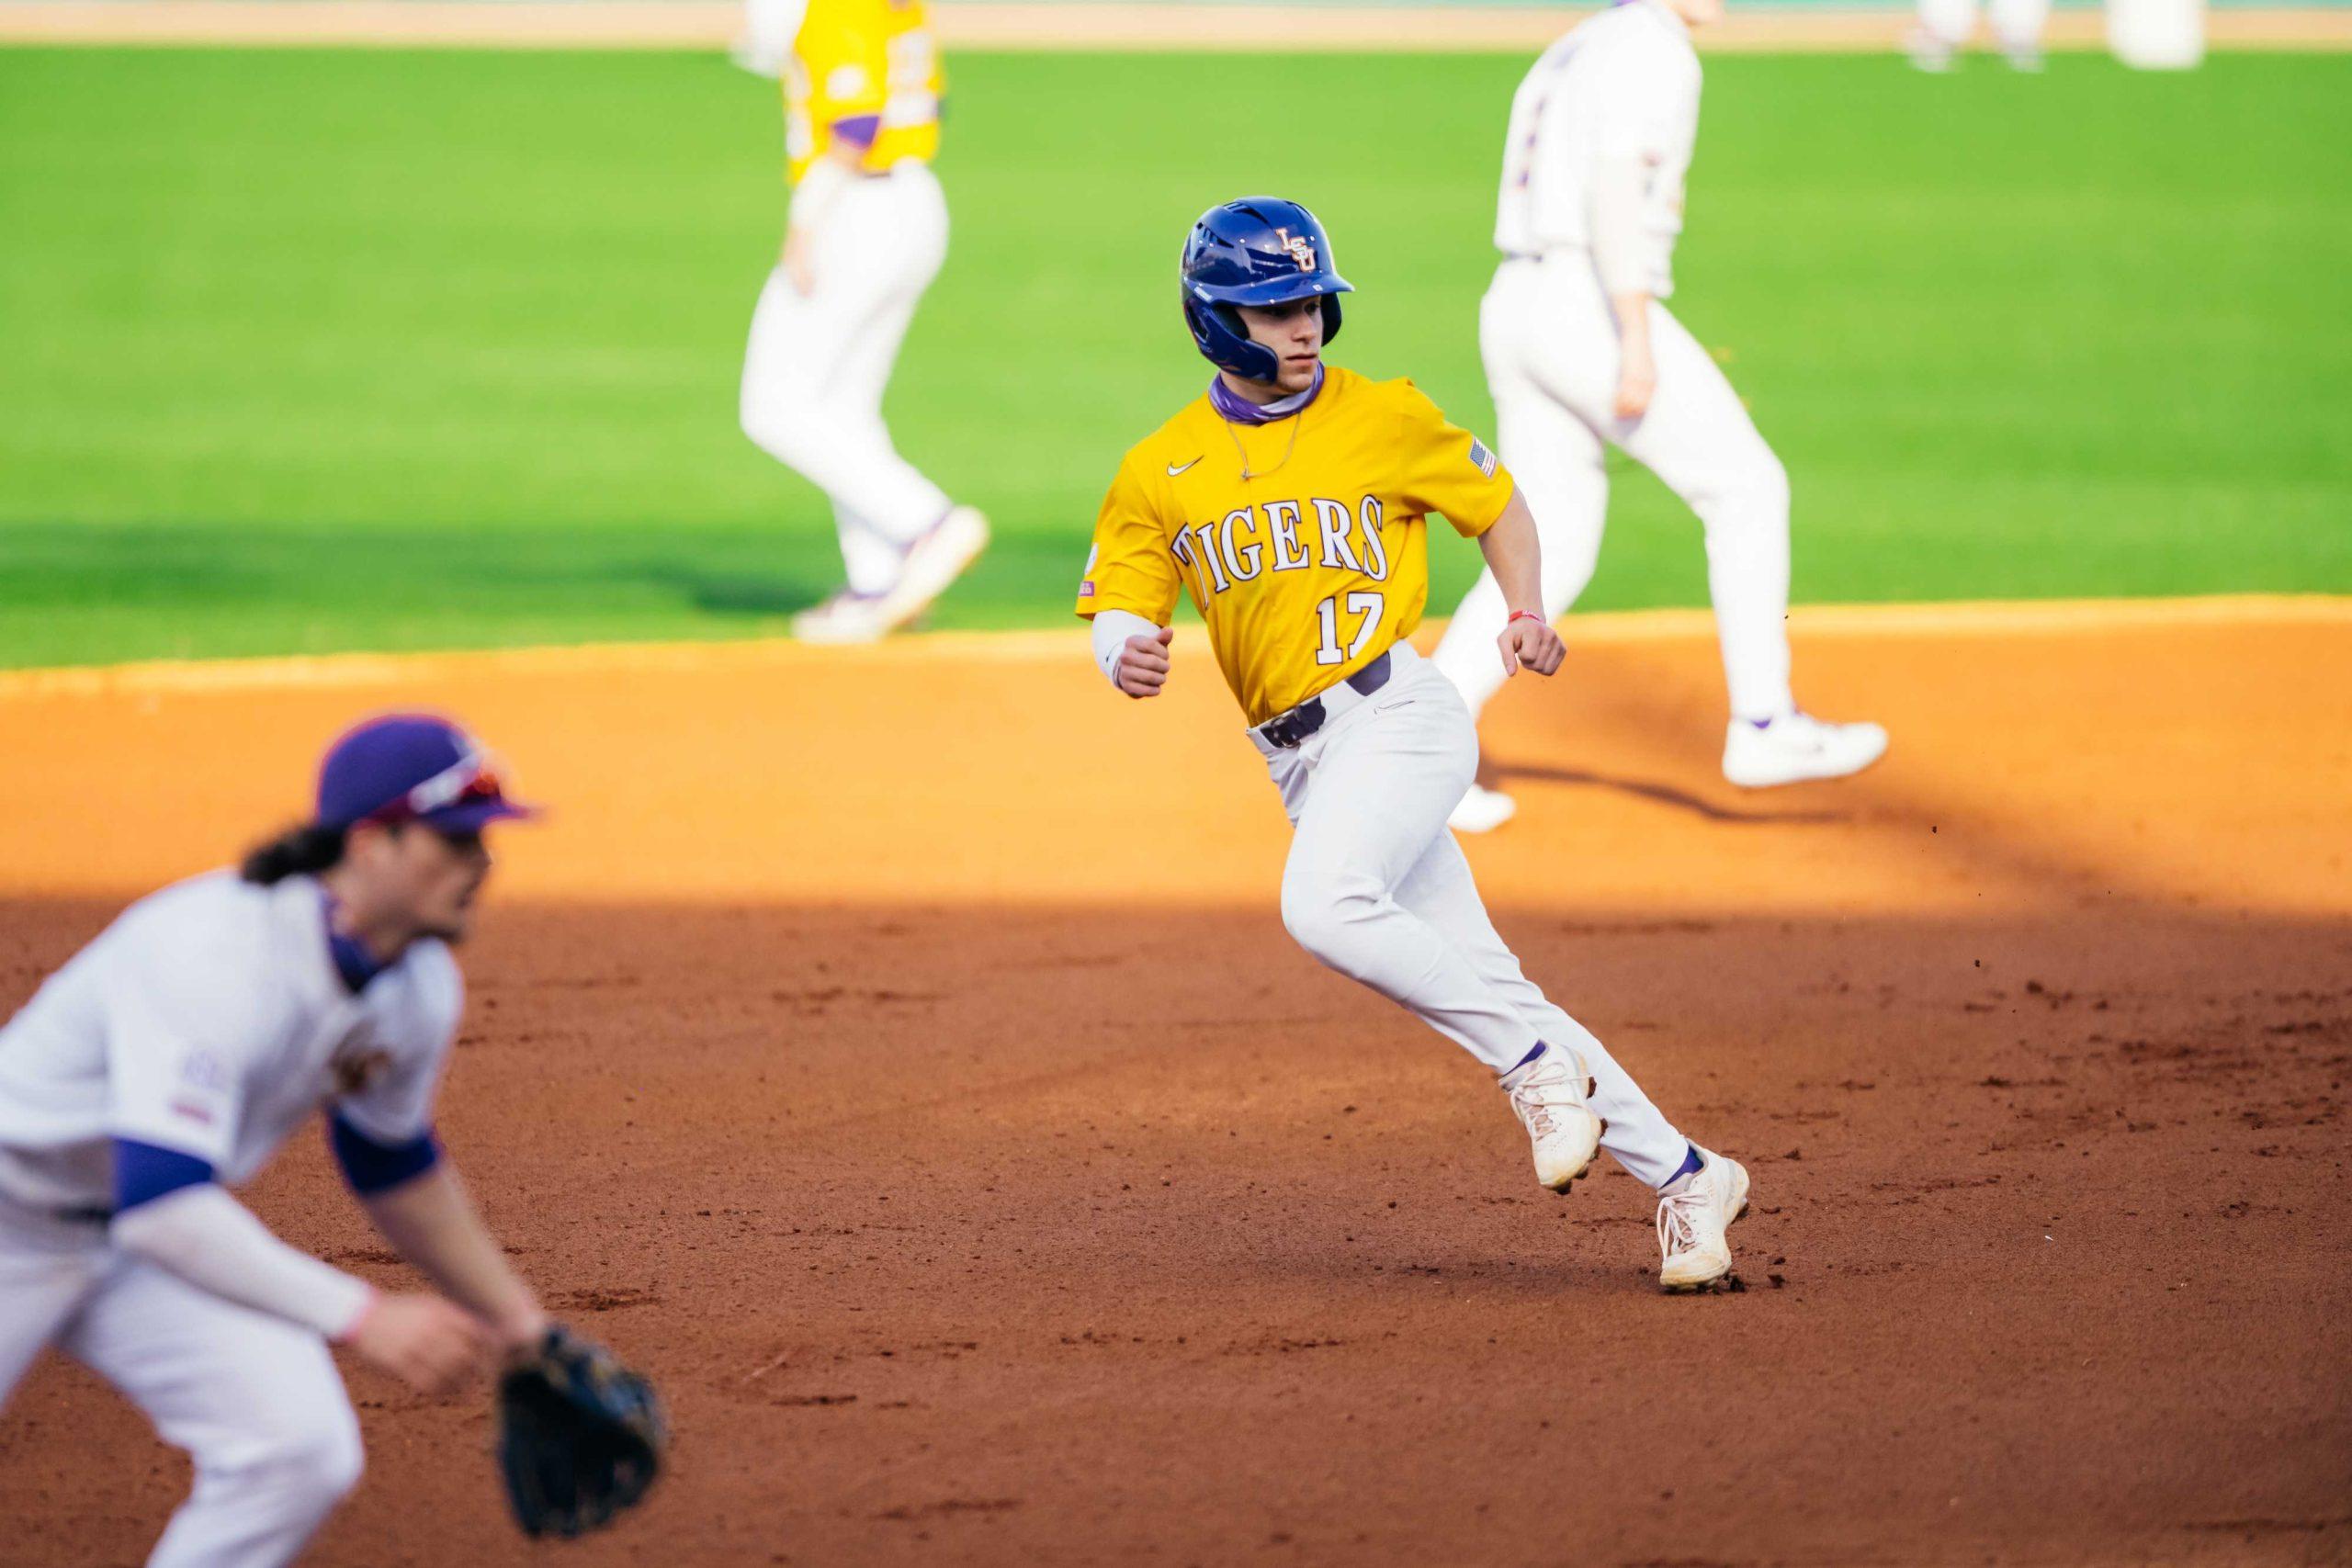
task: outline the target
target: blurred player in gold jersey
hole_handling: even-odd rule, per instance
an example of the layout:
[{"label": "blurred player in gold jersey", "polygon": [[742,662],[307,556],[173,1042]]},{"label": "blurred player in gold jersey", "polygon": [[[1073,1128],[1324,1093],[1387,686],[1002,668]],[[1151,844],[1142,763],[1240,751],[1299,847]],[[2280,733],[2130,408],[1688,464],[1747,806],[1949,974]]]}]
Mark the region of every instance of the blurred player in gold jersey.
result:
[{"label": "blurred player in gold jersey", "polygon": [[1555,671],[1565,650],[1540,610],[1540,542],[1528,507],[1488,448],[1446,418],[1409,380],[1378,382],[1322,363],[1322,347],[1340,327],[1342,279],[1319,221],[1296,203],[1256,197],[1212,209],[1194,226],[1182,258],[1183,310],[1198,347],[1219,369],[1206,392],[1126,454],[1102,503],[1076,609],[1092,621],[1095,659],[1108,680],[1130,698],[1154,697],[1167,680],[1179,592],[1191,594],[1295,830],[1281,888],[1284,925],[1314,956],[1412,1010],[1492,1069],[1531,1136],[1539,1182],[1565,1192],[1603,1146],[1658,1192],[1663,1285],[1673,1291],[1702,1289],[1730,1271],[1726,1228],[1747,1206],[1747,1172],[1677,1132],[1596,1038],[1544,997],[1496,931],[1445,819],[1472,781],[1477,760],[1475,723],[1456,689],[1406,642],[1427,601],[1427,517],[1435,513],[1478,544],[1511,609],[1494,649],[1504,671]]},{"label": "blurred player in gold jersey", "polygon": [[842,591],[794,620],[797,636],[832,643],[872,641],[915,620],[985,547],[989,530],[983,514],[951,499],[896,451],[880,414],[884,389],[915,307],[945,258],[948,214],[932,164],[939,146],[944,76],[921,0],[808,0],[784,71],[791,200],[782,255],[763,290],[751,330],[741,387],[741,422],[750,438],[826,492],[834,510],[847,581]]}]

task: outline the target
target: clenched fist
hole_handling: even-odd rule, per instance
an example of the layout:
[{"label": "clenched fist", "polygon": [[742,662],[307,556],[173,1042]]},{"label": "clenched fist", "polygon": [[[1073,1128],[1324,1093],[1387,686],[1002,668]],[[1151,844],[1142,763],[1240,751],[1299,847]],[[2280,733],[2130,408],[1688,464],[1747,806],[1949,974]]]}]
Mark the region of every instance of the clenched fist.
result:
[{"label": "clenched fist", "polygon": [[1497,639],[1507,675],[1515,675],[1522,666],[1546,677],[1555,672],[1565,658],[1565,644],[1557,633],[1546,621],[1529,615],[1519,615],[1510,620]]},{"label": "clenched fist", "polygon": [[344,1338],[366,1360],[430,1395],[447,1392],[487,1369],[494,1349],[487,1328],[469,1313],[442,1297],[427,1292],[405,1292],[375,1297]]},{"label": "clenched fist", "polygon": [[1148,698],[1157,695],[1168,678],[1171,661],[1168,650],[1173,636],[1172,626],[1127,637],[1118,660],[1116,682],[1119,689],[1132,698]]}]

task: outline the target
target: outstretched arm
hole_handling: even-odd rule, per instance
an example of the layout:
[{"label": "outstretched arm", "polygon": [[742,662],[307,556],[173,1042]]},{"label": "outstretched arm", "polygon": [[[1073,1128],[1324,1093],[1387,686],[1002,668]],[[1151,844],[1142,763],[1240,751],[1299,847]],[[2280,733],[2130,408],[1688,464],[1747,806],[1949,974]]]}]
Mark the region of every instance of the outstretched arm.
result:
[{"label": "outstretched arm", "polygon": [[1478,537],[1481,549],[1504,598],[1510,615],[1497,641],[1507,673],[1514,674],[1523,665],[1546,677],[1555,671],[1564,659],[1565,646],[1544,615],[1541,592],[1541,546],[1533,517],[1522,493],[1515,489],[1499,519]]}]

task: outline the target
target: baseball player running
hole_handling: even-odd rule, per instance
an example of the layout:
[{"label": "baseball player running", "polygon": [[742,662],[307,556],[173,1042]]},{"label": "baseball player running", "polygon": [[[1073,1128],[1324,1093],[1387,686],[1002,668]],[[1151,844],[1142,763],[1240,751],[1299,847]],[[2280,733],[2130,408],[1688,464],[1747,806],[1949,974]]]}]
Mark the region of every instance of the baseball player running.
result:
[{"label": "baseball player running", "polygon": [[[201,875],[141,900],[51,978],[0,1032],[0,1402],[43,1347],[52,1344],[110,1381],[194,1460],[196,1483],[148,1560],[159,1568],[238,1568],[290,1562],[361,1473],[360,1431],[327,1348],[334,1341],[424,1392],[444,1391],[504,1351],[514,1364],[567,1340],[489,1235],[431,1131],[433,1093],[460,1011],[461,982],[451,955],[491,863],[481,834],[491,821],[523,816],[471,740],[444,719],[403,715],[354,728],[324,758],[314,822],[254,851],[241,869]],[[325,1110],[333,1155],[379,1230],[437,1290],[388,1294],[277,1239],[234,1196],[315,1108]]]},{"label": "baseball player running", "polygon": [[[1481,303],[1479,341],[1497,413],[1498,447],[1518,476],[1544,538],[1543,613],[1556,619],[1574,604],[1595,570],[1607,502],[1604,445],[1613,442],[1651,469],[1701,517],[1731,712],[1722,765],[1729,782],[1751,788],[1852,774],[1880,758],[1888,738],[1876,724],[1827,724],[1798,710],[1792,694],[1785,623],[1790,575],[1788,477],[1713,358],[1665,307],[1700,106],[1701,71],[1690,28],[1721,17],[1721,0],[1628,0],[1577,27],[1543,54],[1519,87],[1511,108],[1495,236],[1503,258]],[[1491,570],[1464,598],[1434,658],[1477,714],[1503,682],[1490,649],[1510,608]],[[1509,818],[1514,804],[1499,792],[1473,787],[1452,819],[1460,830],[1484,831]]]},{"label": "baseball player running", "polygon": [[844,588],[793,621],[797,637],[832,643],[871,642],[915,620],[984,549],[989,532],[982,513],[956,503],[896,451],[881,415],[884,389],[915,308],[945,258],[946,203],[930,165],[937,152],[944,77],[921,0],[808,0],[785,70],[790,209],[781,258],[763,288],[752,324],[741,390],[741,424],[752,441],[824,491],[832,504],[847,577]]},{"label": "baseball player running", "polygon": [[1549,675],[1564,655],[1561,641],[1538,608],[1539,538],[1526,502],[1495,457],[1407,380],[1377,382],[1322,363],[1323,345],[1340,327],[1340,277],[1321,223],[1297,203],[1256,197],[1213,209],[1193,227],[1182,261],[1183,311],[1200,352],[1219,368],[1207,391],[1127,453],[1102,503],[1076,610],[1092,621],[1096,661],[1114,687],[1136,699],[1163,689],[1179,589],[1189,592],[1295,830],[1281,888],[1285,927],[1317,958],[1414,1011],[1490,1067],[1530,1134],[1539,1182],[1564,1193],[1602,1146],[1657,1191],[1665,1288],[1696,1290],[1729,1272],[1726,1226],[1746,1211],[1750,1179],[1738,1163],[1694,1145],[1669,1123],[1603,1046],[1530,982],[1488,919],[1463,852],[1444,825],[1477,765],[1475,724],[1457,692],[1406,642],[1427,600],[1426,518],[1434,512],[1479,542],[1507,610],[1486,652],[1503,678],[1524,667]]}]

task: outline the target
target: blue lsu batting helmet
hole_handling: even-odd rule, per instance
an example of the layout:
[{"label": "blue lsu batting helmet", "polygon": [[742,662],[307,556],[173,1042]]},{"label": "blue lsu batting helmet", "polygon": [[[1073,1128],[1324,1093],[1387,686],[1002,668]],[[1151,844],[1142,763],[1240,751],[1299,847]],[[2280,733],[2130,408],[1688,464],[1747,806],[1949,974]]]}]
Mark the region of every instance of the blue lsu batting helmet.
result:
[{"label": "blue lsu batting helmet", "polygon": [[1273,352],[1251,340],[1234,306],[1273,306],[1319,297],[1327,343],[1337,336],[1342,317],[1337,295],[1353,288],[1335,269],[1329,237],[1319,220],[1302,205],[1280,198],[1259,197],[1232,201],[1209,210],[1193,226],[1181,262],[1184,317],[1201,354],[1218,367],[1251,380],[1272,381],[1279,375],[1279,362]]}]

